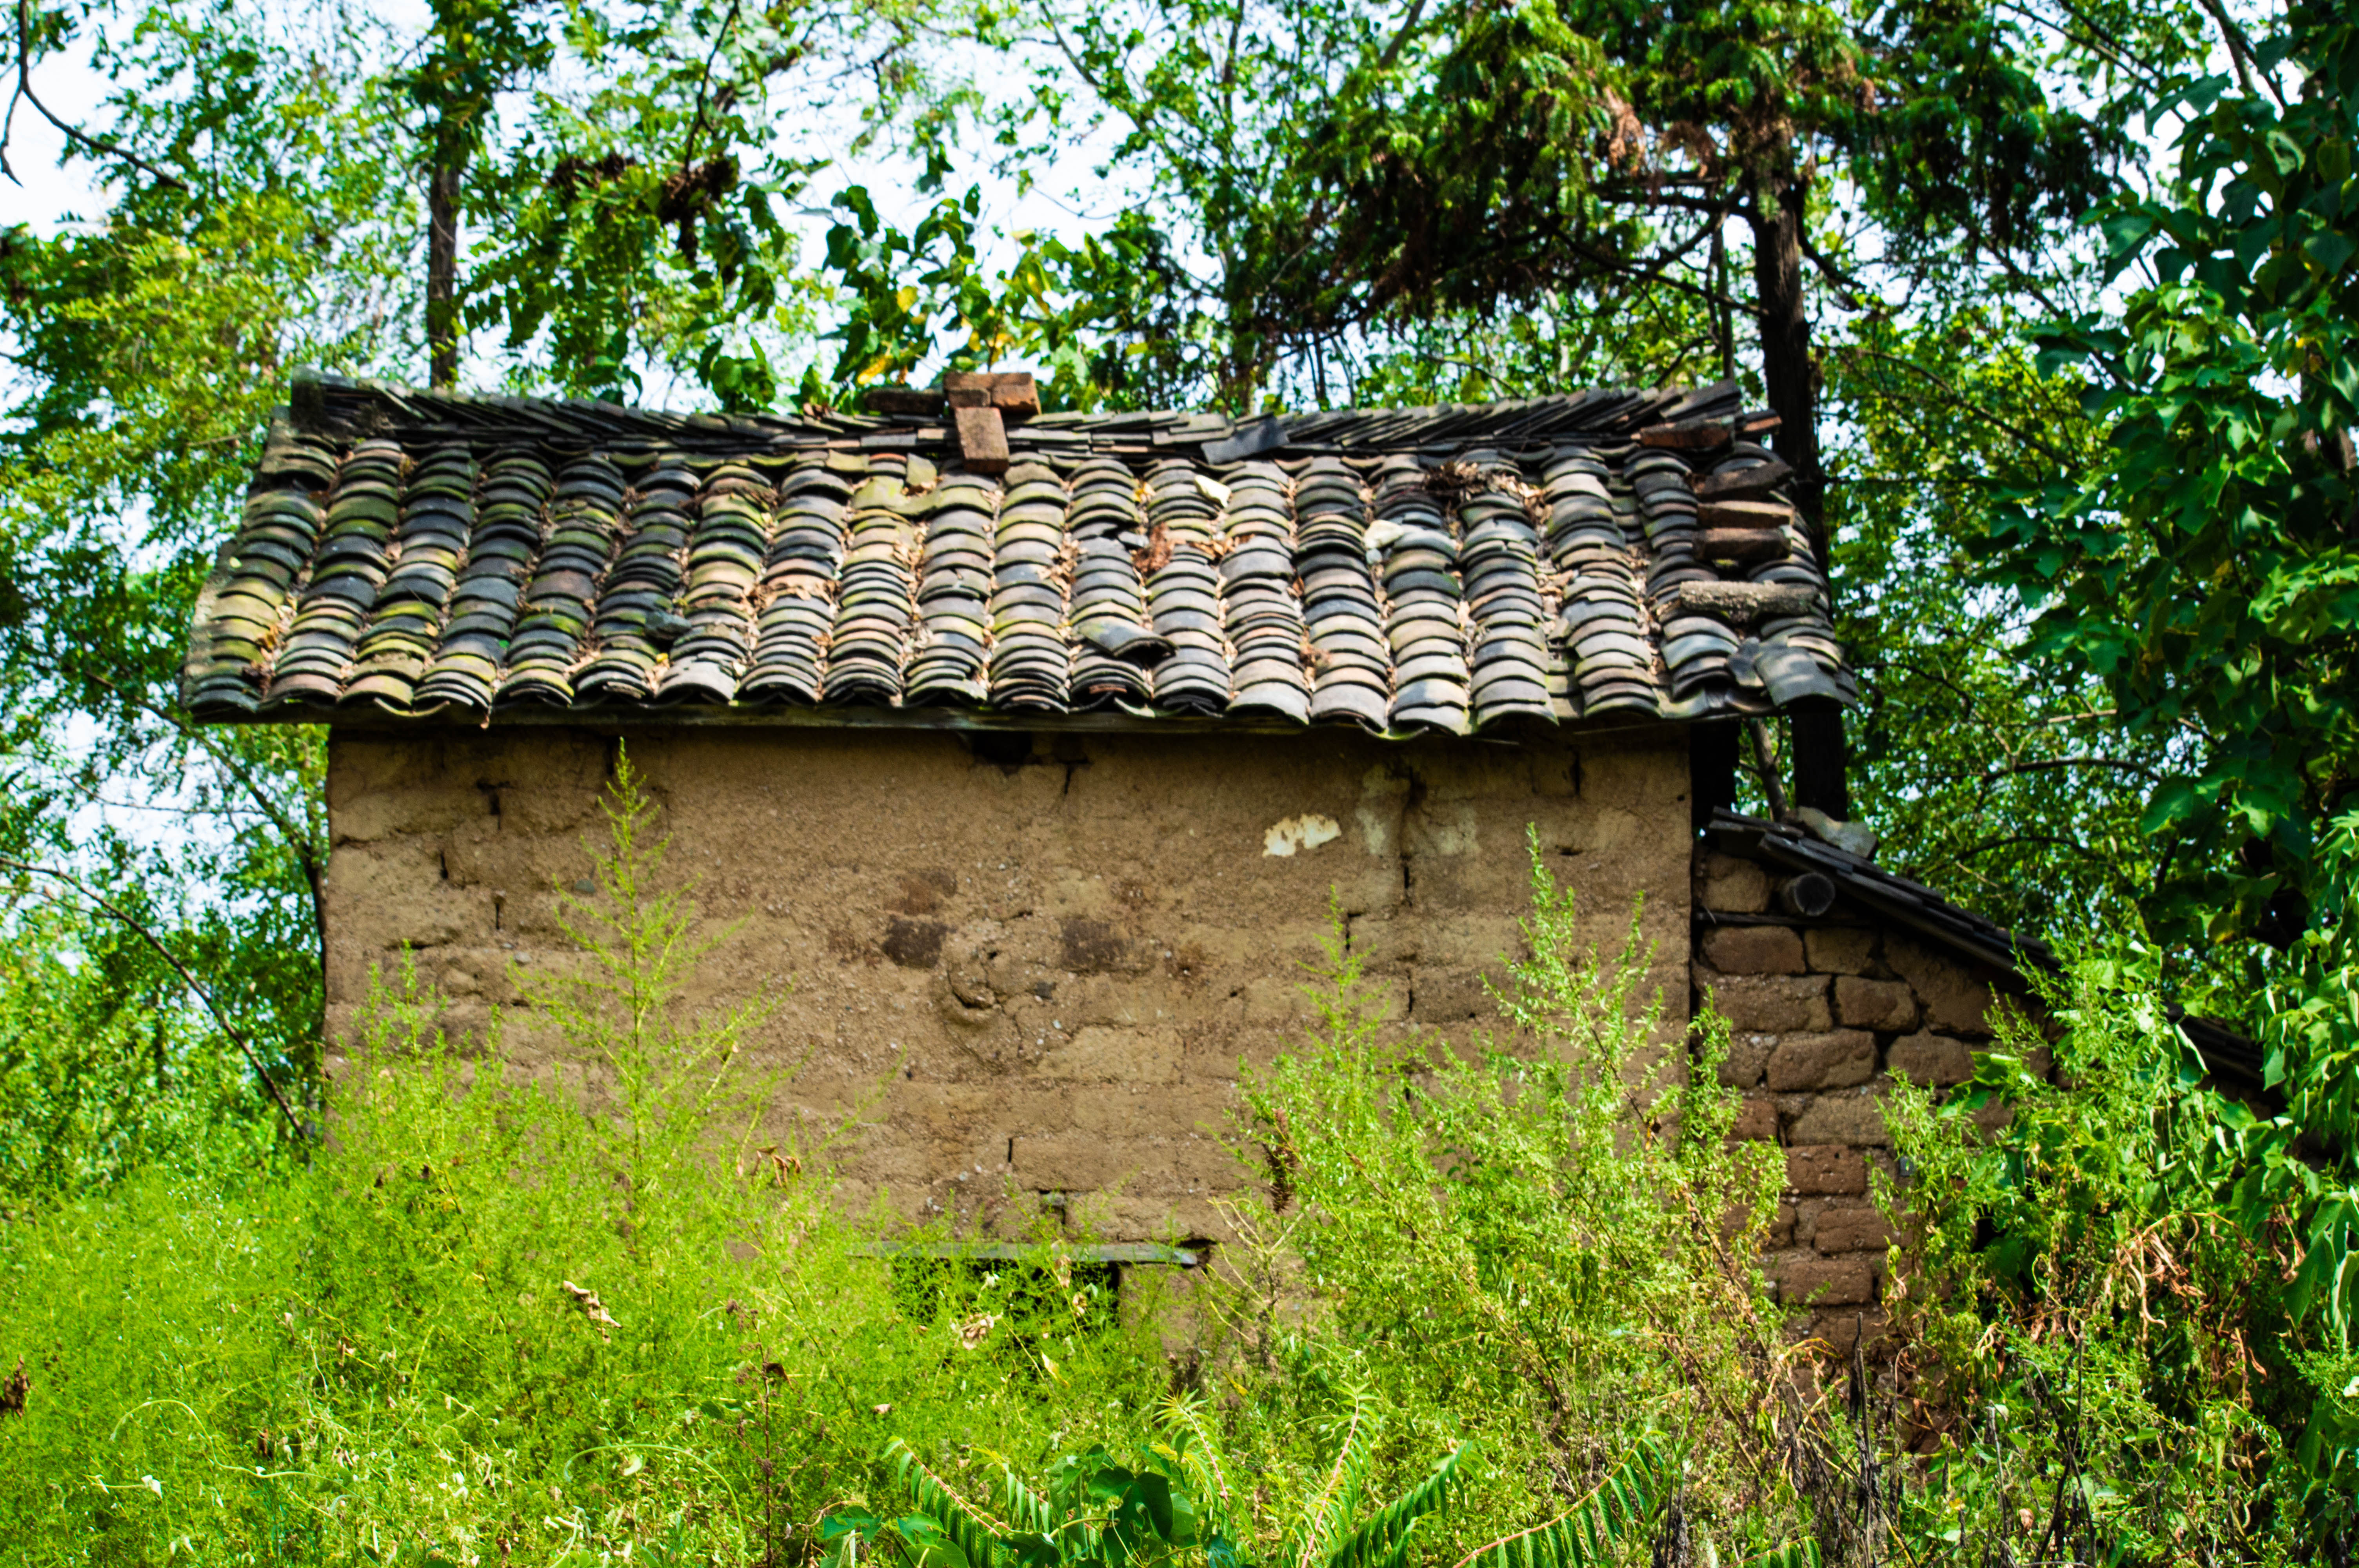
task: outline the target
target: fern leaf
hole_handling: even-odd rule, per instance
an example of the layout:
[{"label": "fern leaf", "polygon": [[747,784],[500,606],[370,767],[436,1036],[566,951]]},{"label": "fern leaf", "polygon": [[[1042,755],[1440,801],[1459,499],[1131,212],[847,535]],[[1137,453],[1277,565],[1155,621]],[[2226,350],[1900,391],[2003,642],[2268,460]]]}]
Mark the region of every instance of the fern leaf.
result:
[{"label": "fern leaf", "polygon": [[902,1439],[896,1437],[886,1444],[882,1456],[920,1512],[931,1519],[974,1568],[995,1568],[1000,1542],[1010,1533],[1008,1528],[967,1501],[957,1490],[924,1465]]},{"label": "fern leaf", "polygon": [[1384,1568],[1404,1558],[1408,1536],[1419,1519],[1448,1505],[1458,1468],[1472,1451],[1472,1444],[1462,1444],[1425,1479],[1364,1522],[1326,1555],[1327,1568]]},{"label": "fern leaf", "polygon": [[1049,1535],[1055,1530],[1055,1516],[1048,1501],[1030,1489],[1017,1476],[1012,1466],[1002,1461],[1003,1492],[1014,1530]]},{"label": "fern leaf", "polygon": [[1744,1560],[1739,1568],[1821,1568],[1821,1559],[1817,1541],[1806,1537],[1784,1543]]},{"label": "fern leaf", "polygon": [[1162,1411],[1165,1424],[1187,1438],[1179,1447],[1180,1463],[1195,1494],[1208,1503],[1217,1499],[1221,1519],[1225,1523],[1232,1497],[1223,1469],[1220,1444],[1204,1418],[1204,1402],[1199,1398],[1177,1393],[1166,1399]]},{"label": "fern leaf", "polygon": [[1338,1454],[1318,1495],[1310,1502],[1297,1528],[1289,1549],[1297,1568],[1320,1568],[1321,1560],[1343,1530],[1356,1503],[1365,1466],[1367,1436],[1372,1416],[1373,1399],[1364,1390],[1353,1389],[1349,1392],[1350,1411],[1342,1423]]},{"label": "fern leaf", "polygon": [[[1668,1454],[1653,1438],[1641,1438],[1623,1465],[1569,1511],[1541,1525],[1487,1543],[1462,1558],[1453,1568],[1595,1568],[1606,1562],[1613,1545],[1655,1511],[1671,1468]],[[1759,1564],[1759,1568],[1803,1568],[1803,1564]]]}]

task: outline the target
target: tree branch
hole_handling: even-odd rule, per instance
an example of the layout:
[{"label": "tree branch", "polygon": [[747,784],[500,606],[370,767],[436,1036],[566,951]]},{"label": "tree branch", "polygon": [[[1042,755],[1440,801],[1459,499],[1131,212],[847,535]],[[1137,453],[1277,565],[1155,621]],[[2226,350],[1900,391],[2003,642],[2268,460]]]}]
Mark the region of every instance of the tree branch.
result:
[{"label": "tree branch", "polygon": [[683,145],[681,173],[683,179],[691,173],[693,150],[702,126],[707,93],[713,64],[739,15],[739,0],[732,0],[709,51],[701,74],[695,108]]},{"label": "tree branch", "polygon": [[[2006,272],[2014,284],[2059,322],[2069,320],[2072,314],[2050,298],[2044,288],[2034,279],[2008,254],[1977,233],[1973,237],[1976,248],[1995,261]],[[2107,366],[2119,374],[2119,361],[2108,359]]]},{"label": "tree branch", "polygon": [[1984,841],[1962,851],[1957,858],[1962,860],[2017,843],[2046,844],[2071,850],[2087,859],[2101,860],[2105,859],[2076,840],[2058,835],[2026,832],[2008,835]]},{"label": "tree branch", "polygon": [[1801,252],[1836,293],[1841,302],[1849,309],[1864,313],[1875,308],[1864,299],[1860,285],[1839,269],[1813,243],[1805,225],[1798,232]]},{"label": "tree branch", "polygon": [[[1420,22],[1425,0],[1412,0],[1408,14],[1379,58],[1377,67],[1380,71],[1390,70]],[[1245,7],[1240,4],[1237,15],[1242,17]]]},{"label": "tree branch", "polygon": [[2001,0],[1998,8],[2016,13],[2038,27],[2047,27],[2076,44],[2093,52],[2133,77],[2151,93],[2158,96],[2165,91],[2160,73],[2148,62],[2136,59],[2100,37],[2097,22],[2068,0],[2059,0],[2060,8],[2082,25],[2081,30],[2060,25],[2028,5],[2007,0]]},{"label": "tree branch", "polygon": [[0,123],[0,170],[12,183],[23,184],[6,159],[6,146],[16,102],[29,102],[38,113],[66,137],[104,156],[111,157],[149,174],[157,182],[184,191],[188,189],[181,180],[120,146],[88,134],[52,113],[33,91],[30,80],[29,0],[17,0],[17,73],[5,123]]},{"label": "tree branch", "polygon": [[[2220,29],[2235,74],[2245,92],[2249,96],[2255,93],[2252,50],[2249,39],[2217,0],[2195,0],[2199,6],[2212,17]],[[2282,111],[2287,105],[2274,81],[2263,74],[2261,80],[2269,94]]]},{"label": "tree branch", "polygon": [[1843,346],[1833,351],[1839,354],[1861,354],[1906,369],[1932,384],[1952,406],[1978,416],[1995,427],[2032,447],[2061,465],[2071,466],[2071,459],[2034,432],[2004,418],[1973,401],[1939,374],[1908,359],[1855,343]]},{"label": "tree branch", "polygon": [[0,869],[51,879],[82,895],[100,912],[123,924],[161,957],[203,1004],[219,1027],[238,1047],[299,1141],[304,1137],[302,1127],[275,1081],[264,1066],[256,1051],[184,963],[143,921],[65,871],[9,857],[0,857]]},{"label": "tree branch", "polygon": [[2016,762],[1986,772],[1978,782],[1988,784],[2008,775],[2041,770],[2083,766],[2134,772],[2156,780],[2163,776],[2158,770],[2132,760],[2097,756],[2069,756]]},{"label": "tree branch", "polygon": [[1735,298],[1717,289],[1697,285],[1669,276],[1647,271],[1576,241],[1567,240],[1566,246],[1576,255],[1615,275],[1637,278],[1642,282],[1656,283],[1695,297],[1730,310],[1741,310],[1757,321],[1762,313],[1757,303]]},{"label": "tree branch", "polygon": [[324,867],[308,831],[299,827],[264,790],[250,772],[227,753],[209,736],[175,713],[96,673],[85,670],[78,673],[84,679],[109,691],[119,699],[174,726],[182,735],[201,747],[242,789],[293,848],[311,894],[323,961],[325,953]]}]

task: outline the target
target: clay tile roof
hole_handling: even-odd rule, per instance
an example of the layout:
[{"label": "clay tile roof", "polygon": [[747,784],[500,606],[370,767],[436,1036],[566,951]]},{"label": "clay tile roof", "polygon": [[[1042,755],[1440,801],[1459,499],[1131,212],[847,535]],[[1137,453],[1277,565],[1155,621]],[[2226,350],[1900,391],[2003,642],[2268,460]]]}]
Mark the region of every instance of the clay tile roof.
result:
[{"label": "clay tile roof", "polygon": [[[1867,860],[1819,839],[1795,822],[1772,822],[1722,808],[1713,812],[1705,839],[1717,851],[1754,860],[1785,876],[1817,874],[1829,880],[1835,896],[1850,903],[1839,913],[1903,927],[1959,957],[2030,979],[2036,971],[2060,975],[2065,964],[2037,936],[2008,930],[1951,902],[1926,885],[1883,870]],[[2208,1073],[2223,1088],[2273,1115],[2283,1108],[2282,1095],[2266,1079],[2266,1048],[2223,1022],[2192,1014],[2176,1001],[2166,1004],[2169,1020],[2183,1033]],[[1731,919],[1698,904],[1696,916],[1702,924]]]},{"label": "clay tile roof", "polygon": [[1816,873],[1829,880],[1834,892],[1876,920],[1907,928],[1957,955],[2006,972],[2057,971],[2062,967],[2051,950],[2035,935],[2013,932],[1953,903],[1930,887],[1875,866],[1873,861],[1816,838],[1801,826],[1748,816],[1724,809],[1716,810],[1706,830],[1707,843],[1719,851],[1755,860],[1788,876]]},{"label": "clay tile roof", "polygon": [[244,514],[199,599],[184,670],[183,700],[200,719],[289,722],[497,721],[608,717],[860,723],[1289,726],[1347,721],[1384,734],[1517,732],[1566,722],[1717,719],[1857,696],[1829,623],[1823,579],[1792,513],[1786,467],[1750,438],[1772,421],[1744,413],[1730,384],[1689,392],[1604,390],[1482,406],[1332,411],[1241,421],[1199,413],[991,415],[1006,455],[962,462],[958,415],[916,393],[878,399],[902,413],[760,418],[685,416],[600,404],[434,393],[305,373],[269,436]]}]

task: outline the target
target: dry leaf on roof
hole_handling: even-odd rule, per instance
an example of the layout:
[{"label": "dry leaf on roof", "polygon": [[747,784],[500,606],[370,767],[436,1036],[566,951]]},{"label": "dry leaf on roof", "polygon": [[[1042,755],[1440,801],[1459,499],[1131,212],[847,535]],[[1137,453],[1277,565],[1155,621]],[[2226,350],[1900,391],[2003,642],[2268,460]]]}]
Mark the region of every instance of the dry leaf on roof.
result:
[{"label": "dry leaf on roof", "polygon": [[1142,577],[1151,576],[1169,563],[1176,547],[1167,524],[1158,520],[1154,524],[1146,547],[1133,552],[1134,564]]}]

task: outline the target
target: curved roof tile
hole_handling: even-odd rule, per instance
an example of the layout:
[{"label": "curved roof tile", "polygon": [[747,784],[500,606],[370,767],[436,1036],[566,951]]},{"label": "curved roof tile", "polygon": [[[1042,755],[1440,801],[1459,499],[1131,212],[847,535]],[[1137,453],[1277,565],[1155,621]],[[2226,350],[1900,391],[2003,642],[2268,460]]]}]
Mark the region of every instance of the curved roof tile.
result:
[{"label": "curved roof tile", "polygon": [[184,669],[183,701],[201,720],[329,723],[620,718],[919,724],[1062,721],[1097,726],[1353,724],[1386,734],[1516,732],[1588,720],[1709,720],[1857,695],[1829,624],[1823,573],[1794,516],[1785,466],[1745,436],[1768,421],[1744,413],[1729,383],[1691,391],[1599,390],[1490,405],[1319,412],[1237,422],[1205,413],[1046,414],[1007,423],[1005,472],[965,472],[954,432],[919,395],[893,399],[916,415],[687,416],[602,404],[429,392],[304,373],[269,436],[242,518],[200,596]]}]

